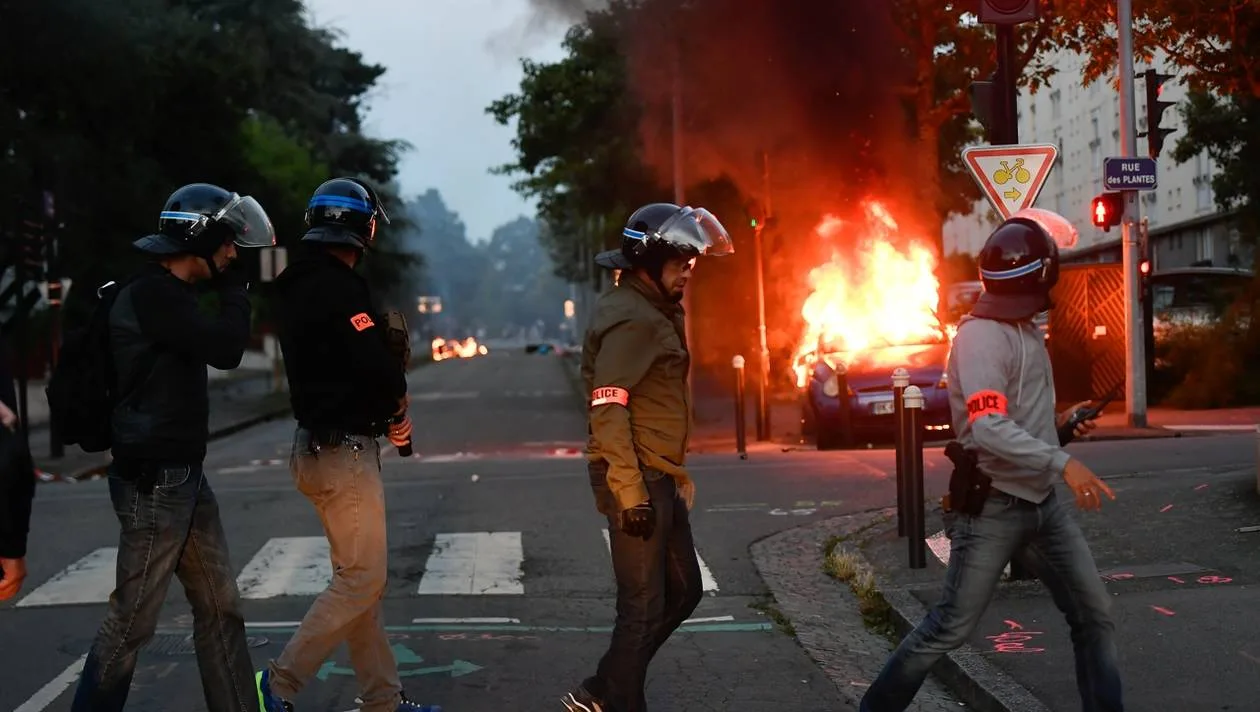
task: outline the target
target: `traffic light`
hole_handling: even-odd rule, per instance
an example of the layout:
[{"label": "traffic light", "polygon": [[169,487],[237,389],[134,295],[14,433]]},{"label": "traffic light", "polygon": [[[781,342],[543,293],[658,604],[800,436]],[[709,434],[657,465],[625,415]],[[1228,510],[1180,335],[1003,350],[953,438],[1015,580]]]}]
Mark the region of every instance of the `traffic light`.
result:
[{"label": "traffic light", "polygon": [[975,81],[970,84],[969,91],[972,113],[985,129],[986,140],[992,144],[996,144],[995,135],[1000,117],[998,100],[1000,92],[998,92],[996,84],[991,76],[989,80]]},{"label": "traffic light", "polygon": [[1143,281],[1143,285],[1150,276],[1151,265],[1149,259],[1142,259],[1139,263],[1139,273],[1140,277]]},{"label": "traffic light", "polygon": [[1039,0],[980,0],[979,15],[979,22],[984,24],[1013,25],[1031,21],[1038,20]]},{"label": "traffic light", "polygon": [[1144,74],[1144,79],[1146,92],[1147,122],[1147,128],[1144,133],[1148,140],[1148,148],[1149,156],[1153,159],[1158,159],[1165,137],[1175,132],[1175,129],[1164,129],[1160,127],[1163,113],[1168,108],[1176,105],[1177,102],[1161,101],[1160,98],[1164,84],[1175,75],[1158,73],[1155,69],[1147,69]]},{"label": "traffic light", "polygon": [[1104,232],[1109,232],[1110,227],[1120,225],[1124,210],[1123,193],[1110,191],[1099,194],[1091,202],[1091,221],[1097,227],[1102,228]]}]

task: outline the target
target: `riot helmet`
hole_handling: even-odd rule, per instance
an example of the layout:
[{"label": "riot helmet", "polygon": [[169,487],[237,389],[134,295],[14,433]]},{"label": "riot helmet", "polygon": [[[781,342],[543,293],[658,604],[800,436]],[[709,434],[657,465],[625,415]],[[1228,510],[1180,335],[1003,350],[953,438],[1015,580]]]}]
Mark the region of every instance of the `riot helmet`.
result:
[{"label": "riot helmet", "polygon": [[269,247],[276,244],[276,237],[270,220],[262,206],[252,197],[239,195],[212,184],[194,183],[179,188],[169,196],[160,214],[158,232],[135,241],[134,246],[141,251],[154,256],[171,256],[181,254],[190,254],[203,258],[209,263],[212,275],[219,273],[212,257],[221,246],[229,242],[243,248]]},{"label": "riot helmet", "polygon": [[378,219],[388,225],[390,220],[375,190],[366,182],[355,178],[343,177],[329,180],[320,185],[311,196],[304,218],[308,229],[302,240],[308,242],[349,246],[361,250],[369,248],[374,242]]},{"label": "riot helmet", "polygon": [[1059,278],[1059,244],[1075,244],[1076,228],[1058,213],[1039,209],[1029,209],[1018,212],[1002,223],[988,238],[979,255],[979,274],[985,290],[972,309],[972,316],[1008,321],[1023,321],[1053,307],[1049,294]]},{"label": "riot helmet", "polygon": [[606,251],[596,255],[595,262],[602,267],[621,270],[642,269],[665,292],[660,282],[662,270],[668,260],[678,257],[720,256],[733,254],[733,244],[726,230],[714,215],[704,208],[695,208],[668,203],[652,203],[641,207],[631,214],[622,230],[622,244],[620,249]]}]

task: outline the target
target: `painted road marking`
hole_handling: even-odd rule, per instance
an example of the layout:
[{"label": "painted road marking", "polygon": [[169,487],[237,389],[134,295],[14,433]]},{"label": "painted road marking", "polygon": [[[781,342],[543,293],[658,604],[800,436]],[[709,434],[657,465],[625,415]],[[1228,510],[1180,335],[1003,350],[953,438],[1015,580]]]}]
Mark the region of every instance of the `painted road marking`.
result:
[{"label": "painted road marking", "polygon": [[476,391],[460,391],[458,392],[439,392],[419,393],[408,396],[412,402],[445,400],[453,400],[474,399],[480,396],[480,392]]},{"label": "painted road marking", "polygon": [[242,599],[264,599],[282,596],[313,596],[322,593],[328,586],[332,578],[329,543],[324,536],[309,537],[289,537],[271,538],[254,556],[237,577],[237,583]]},{"label": "painted road marking", "polygon": [[41,712],[54,702],[63,692],[76,682],[85,664],[87,654],[84,654],[69,666],[60,674],[35,693],[25,702],[14,710],[14,712]]},{"label": "painted road marking", "polygon": [[[420,632],[476,632],[525,633],[610,633],[613,629],[613,625],[583,626],[510,625],[411,624],[413,625],[388,625],[384,627],[387,633]],[[699,623],[686,625],[679,628],[679,632],[697,633],[742,632],[768,631],[773,629],[773,624],[768,622],[732,622]],[[261,627],[273,633],[295,633],[298,627],[284,628],[246,621],[246,628]],[[190,629],[160,629],[158,633],[165,634],[190,633]]]},{"label": "painted road marking", "polygon": [[[702,582],[702,589],[714,596],[719,589],[717,582],[701,556],[697,548],[695,551],[701,574]],[[610,532],[606,529],[601,529],[610,557],[611,555],[611,547]]]},{"label": "painted road marking", "polygon": [[521,623],[519,618],[501,618],[489,617],[475,618],[416,618],[411,621],[416,624],[427,623],[434,624],[439,623],[456,624],[454,623],[467,624],[490,624],[497,623],[504,624],[508,623],[517,624]]},{"label": "painted road marking", "polygon": [[523,595],[522,571],[523,555],[521,532],[502,532],[442,533],[437,534],[418,589],[419,595]]},{"label": "painted road marking", "polygon": [[1255,432],[1259,426],[1256,424],[1223,424],[1219,425],[1195,424],[1188,425],[1167,425],[1162,427],[1169,430],[1198,431],[1218,431],[1241,432]]},{"label": "painted road marking", "polygon": [[106,602],[115,587],[116,581],[117,547],[104,547],[96,550],[61,571],[48,581],[34,590],[16,604],[17,607],[29,607]]}]

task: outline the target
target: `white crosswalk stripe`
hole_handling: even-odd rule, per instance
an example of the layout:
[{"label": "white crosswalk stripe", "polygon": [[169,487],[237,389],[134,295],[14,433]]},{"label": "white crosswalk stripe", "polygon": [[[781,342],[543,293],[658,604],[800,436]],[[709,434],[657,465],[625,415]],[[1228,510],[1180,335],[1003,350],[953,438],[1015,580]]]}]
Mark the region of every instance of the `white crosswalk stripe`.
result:
[{"label": "white crosswalk stripe", "polygon": [[522,564],[524,559],[521,532],[476,532],[472,533],[443,533],[437,535],[417,592],[421,595],[524,595]]},{"label": "white crosswalk stripe", "polygon": [[64,569],[45,583],[33,590],[17,603],[17,607],[30,607],[68,605],[107,601],[115,586],[116,578],[116,565],[118,549],[114,547],[106,547],[95,550]]},{"label": "white crosswalk stripe", "polygon": [[[530,585],[524,573],[527,539],[518,531],[487,532],[439,532],[434,536],[432,549],[419,580],[406,587],[416,596],[524,596]],[[323,536],[271,537],[247,560],[236,579],[242,599],[261,600],[282,597],[315,597],[325,590],[332,578],[329,544]],[[103,547],[90,552],[33,589],[16,603],[16,607],[42,607],[106,603],[115,586],[117,558],[117,548]],[[719,587],[714,575],[697,550],[704,592],[717,596]],[[611,553],[608,531],[601,528],[606,556]],[[598,565],[611,576],[611,563],[606,559]]]}]

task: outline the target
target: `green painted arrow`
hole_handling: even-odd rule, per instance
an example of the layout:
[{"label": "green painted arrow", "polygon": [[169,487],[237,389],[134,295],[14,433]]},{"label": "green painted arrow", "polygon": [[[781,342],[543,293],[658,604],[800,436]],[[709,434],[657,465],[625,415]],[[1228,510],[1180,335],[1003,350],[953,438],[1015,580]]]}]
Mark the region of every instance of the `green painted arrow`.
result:
[{"label": "green painted arrow", "polygon": [[466,661],[460,660],[456,660],[448,665],[398,671],[400,676],[420,676],[425,675],[449,673],[451,677],[458,677],[473,673],[481,669],[481,666],[476,665]]},{"label": "green painted arrow", "polygon": [[396,643],[390,647],[398,664],[417,664],[421,663],[425,660],[419,656],[406,646],[400,643]]},{"label": "green painted arrow", "polygon": [[317,678],[322,681],[327,680],[329,676],[334,674],[339,675],[355,675],[354,671],[350,669],[338,667],[334,661],[326,661],[320,668],[316,675]]}]

